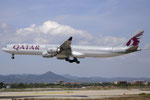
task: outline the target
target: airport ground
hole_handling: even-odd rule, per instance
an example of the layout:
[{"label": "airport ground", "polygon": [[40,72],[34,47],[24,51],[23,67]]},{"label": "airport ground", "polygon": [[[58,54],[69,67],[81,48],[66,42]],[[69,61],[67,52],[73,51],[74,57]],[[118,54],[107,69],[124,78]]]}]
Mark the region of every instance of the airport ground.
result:
[{"label": "airport ground", "polygon": [[39,100],[150,100],[150,90],[142,89],[102,89],[98,90],[98,89],[93,90],[75,89],[62,89],[58,88],[53,89],[49,88],[36,88],[32,89],[25,89],[23,92],[23,89],[21,90],[16,89],[12,90],[1,90],[0,95],[0,99],[5,100]]}]

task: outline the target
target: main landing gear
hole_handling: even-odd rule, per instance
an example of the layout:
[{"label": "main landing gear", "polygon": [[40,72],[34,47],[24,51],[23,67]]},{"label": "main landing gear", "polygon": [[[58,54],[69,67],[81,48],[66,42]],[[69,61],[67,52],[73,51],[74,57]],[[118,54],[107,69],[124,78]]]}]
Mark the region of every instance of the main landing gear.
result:
[{"label": "main landing gear", "polygon": [[77,62],[75,63],[80,64],[80,61],[77,61],[79,60],[75,57],[73,57],[73,60],[72,60],[68,58],[64,59],[70,63]]},{"label": "main landing gear", "polygon": [[14,55],[13,53],[11,59],[15,59]]}]

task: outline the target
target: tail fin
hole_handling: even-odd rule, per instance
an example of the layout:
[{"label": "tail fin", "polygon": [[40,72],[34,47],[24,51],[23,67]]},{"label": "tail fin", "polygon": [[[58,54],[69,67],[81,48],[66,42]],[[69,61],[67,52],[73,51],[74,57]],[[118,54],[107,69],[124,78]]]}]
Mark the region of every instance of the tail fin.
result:
[{"label": "tail fin", "polygon": [[134,33],[136,34],[126,43],[126,46],[134,47],[138,47],[139,43],[140,43],[140,39],[144,32],[144,30],[138,30]]}]

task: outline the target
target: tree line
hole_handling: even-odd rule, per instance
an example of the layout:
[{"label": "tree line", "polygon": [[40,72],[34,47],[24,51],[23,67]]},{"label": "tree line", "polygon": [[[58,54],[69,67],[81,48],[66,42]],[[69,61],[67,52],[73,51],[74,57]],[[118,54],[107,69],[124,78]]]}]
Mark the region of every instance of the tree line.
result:
[{"label": "tree line", "polygon": [[0,82],[0,89],[3,88],[7,88],[8,85],[9,85],[9,88],[80,88],[95,87],[99,87],[97,86],[104,87],[122,87],[124,88],[137,86],[144,87],[150,87],[150,85],[138,84],[134,84],[134,85],[130,83],[116,84],[110,82],[98,83],[15,83],[11,84],[5,84],[2,82]]}]

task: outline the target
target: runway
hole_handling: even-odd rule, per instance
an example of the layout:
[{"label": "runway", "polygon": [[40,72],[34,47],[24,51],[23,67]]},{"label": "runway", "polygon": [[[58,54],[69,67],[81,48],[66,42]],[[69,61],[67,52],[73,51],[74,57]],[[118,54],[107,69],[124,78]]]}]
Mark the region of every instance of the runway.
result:
[{"label": "runway", "polygon": [[115,89],[113,90],[71,90],[49,91],[33,91],[17,92],[0,92],[0,99],[9,99],[7,100],[14,98],[104,98],[115,97],[126,96],[134,94],[147,93],[149,93],[150,95],[150,91],[142,91],[138,89],[133,89],[129,90],[123,89]]}]

